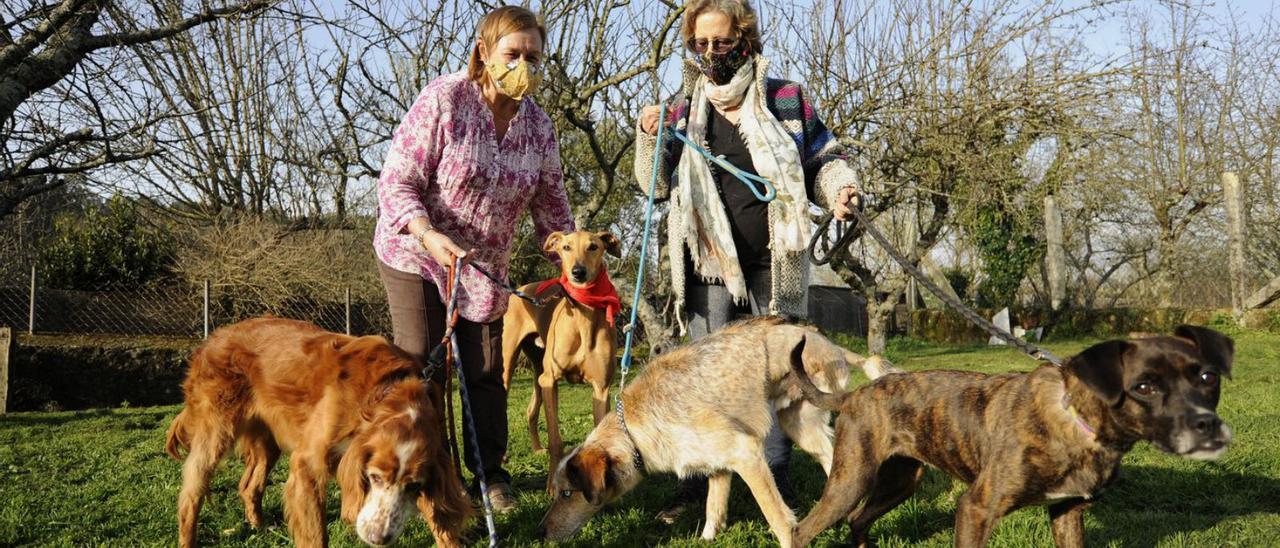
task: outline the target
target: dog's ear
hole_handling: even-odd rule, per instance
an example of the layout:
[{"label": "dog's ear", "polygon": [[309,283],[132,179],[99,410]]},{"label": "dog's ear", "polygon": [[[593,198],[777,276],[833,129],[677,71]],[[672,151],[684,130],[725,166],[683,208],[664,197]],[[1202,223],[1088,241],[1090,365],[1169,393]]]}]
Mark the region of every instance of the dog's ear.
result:
[{"label": "dog's ear", "polygon": [[605,247],[605,251],[609,254],[617,258],[621,258],[620,245],[620,241],[613,233],[606,231],[597,233],[596,235],[603,243]]},{"label": "dog's ear", "polygon": [[438,545],[443,546],[456,544],[449,540],[460,541],[465,523],[474,513],[470,500],[459,480],[449,456],[443,447],[439,447],[434,456],[429,459],[429,472],[423,483],[423,489],[416,501],[416,505],[432,530]]},{"label": "dog's ear", "polygon": [[549,234],[544,242],[543,251],[549,253],[556,253],[556,248],[561,240],[566,235],[562,232],[559,231]]},{"label": "dog's ear", "polygon": [[340,459],[336,473],[336,479],[340,486],[341,508],[341,518],[347,522],[354,523],[364,504],[368,489],[367,481],[364,475],[364,468],[369,455],[368,451],[363,445],[361,437],[357,437]]},{"label": "dog's ear", "polygon": [[612,486],[612,463],[608,455],[604,451],[596,449],[583,449],[575,453],[566,463],[565,472],[570,483],[582,492],[588,503],[594,506],[602,504],[605,491]]},{"label": "dog's ear", "polygon": [[1174,336],[1189,340],[1196,346],[1205,361],[1217,367],[1224,376],[1231,379],[1231,371],[1234,359],[1234,341],[1221,333],[1209,328],[1189,325],[1178,325],[1174,331]]},{"label": "dog's ear", "polygon": [[1113,340],[1097,344],[1088,348],[1071,358],[1065,366],[1071,373],[1107,404],[1113,406],[1119,403],[1124,393],[1123,376],[1124,372],[1123,355],[1133,346],[1125,341]]}]

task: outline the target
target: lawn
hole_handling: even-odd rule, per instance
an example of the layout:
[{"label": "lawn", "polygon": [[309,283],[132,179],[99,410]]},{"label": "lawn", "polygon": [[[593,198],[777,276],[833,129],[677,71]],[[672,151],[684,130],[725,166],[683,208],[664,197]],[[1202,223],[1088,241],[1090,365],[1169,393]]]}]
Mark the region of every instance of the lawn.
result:
[{"label": "lawn", "polygon": [[[180,483],[180,465],[162,454],[163,433],[178,407],[158,407],[54,413],[24,413],[0,417],[0,546],[134,546],[171,545],[176,542],[175,502]],[[1091,546],[1273,546],[1280,542],[1280,336],[1238,332],[1235,379],[1225,384],[1219,413],[1234,427],[1237,441],[1221,462],[1194,462],[1162,454],[1143,443],[1126,458],[1120,479],[1086,515],[1087,543]],[[698,546],[701,515],[689,514],[670,527],[653,519],[676,484],[670,475],[656,475],[592,520],[568,546]],[[242,508],[235,491],[241,468],[233,458],[217,473],[200,521],[200,539],[206,544],[232,546],[276,546],[289,544],[282,520],[281,489],[286,476],[286,460],[276,466],[265,502],[268,521],[277,525],[264,530],[250,530],[242,519]],[[962,486],[932,470],[918,495],[878,522],[871,533],[883,547],[952,545],[952,514]],[[530,386],[527,372],[514,387],[510,410],[512,432],[508,469],[515,475],[521,508],[497,522],[507,545],[536,545],[535,530],[549,499],[543,493],[546,457],[530,454],[522,417]],[[978,347],[947,347],[897,339],[887,356],[904,369],[957,368],[987,371],[1026,370],[1035,364],[1010,349]],[[735,481],[728,527],[715,544],[721,546],[756,546],[774,542],[745,485]],[[1008,516],[995,531],[992,546],[1052,546],[1049,524],[1042,509],[1031,507]],[[579,442],[590,429],[589,392],[580,386],[562,387],[562,421],[568,443]],[[804,455],[796,459],[794,474],[804,514],[820,493],[823,480],[820,468]],[[349,526],[337,520],[337,492],[332,487],[329,506],[332,545],[360,546]],[[431,544],[430,534],[421,522],[413,522],[400,542],[402,546]],[[1047,344],[1053,352],[1066,356],[1094,341],[1080,340]],[[824,533],[816,545],[841,545],[847,531],[841,527]]]}]

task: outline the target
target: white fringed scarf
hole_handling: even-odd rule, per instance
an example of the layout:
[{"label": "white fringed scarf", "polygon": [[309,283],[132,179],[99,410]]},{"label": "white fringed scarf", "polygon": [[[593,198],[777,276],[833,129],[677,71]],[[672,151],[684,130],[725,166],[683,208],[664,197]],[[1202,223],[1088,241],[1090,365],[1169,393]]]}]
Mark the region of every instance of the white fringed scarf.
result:
[{"label": "white fringed scarf", "polygon": [[[804,252],[812,229],[806,214],[808,205],[801,155],[796,143],[766,105],[755,75],[766,67],[768,61],[759,56],[745,64],[726,85],[715,86],[702,75],[693,89],[687,131],[689,139],[706,147],[706,132],[711,106],[728,109],[742,103],[738,126],[750,153],[758,175],[772,182],[777,191],[777,198],[769,204],[770,250],[792,253]],[[669,245],[669,254],[674,276],[684,276],[683,247],[688,246],[698,276],[706,282],[723,282],[737,303],[745,302],[747,295],[745,278],[741,268],[724,205],[720,199],[708,160],[690,147],[684,147],[677,169],[678,184],[672,198],[672,212],[681,212],[668,219],[671,242],[683,241],[685,246]],[[677,310],[683,310],[684,302],[677,302]]]}]

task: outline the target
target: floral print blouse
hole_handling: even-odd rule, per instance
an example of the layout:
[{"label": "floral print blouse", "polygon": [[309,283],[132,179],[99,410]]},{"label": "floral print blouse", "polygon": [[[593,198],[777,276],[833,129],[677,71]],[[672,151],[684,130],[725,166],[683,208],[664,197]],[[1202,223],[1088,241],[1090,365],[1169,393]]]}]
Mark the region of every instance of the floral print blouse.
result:
[{"label": "floral print blouse", "polygon": [[[499,278],[506,279],[514,234],[522,211],[529,209],[540,242],[554,231],[573,231],[574,224],[564,185],[560,156],[553,122],[530,98],[523,99],[500,144],[497,140],[492,113],[477,85],[460,72],[436,78],[423,89],[395,132],[377,185],[379,210],[373,245],[378,258],[392,269],[419,274],[442,289],[446,283],[448,266],[437,264],[405,227],[416,217],[427,216],[433,228],[446,235],[464,249],[475,249],[473,262]],[[509,296],[504,289],[468,266],[462,272],[458,305],[461,318],[485,324],[496,320],[506,311]]]}]

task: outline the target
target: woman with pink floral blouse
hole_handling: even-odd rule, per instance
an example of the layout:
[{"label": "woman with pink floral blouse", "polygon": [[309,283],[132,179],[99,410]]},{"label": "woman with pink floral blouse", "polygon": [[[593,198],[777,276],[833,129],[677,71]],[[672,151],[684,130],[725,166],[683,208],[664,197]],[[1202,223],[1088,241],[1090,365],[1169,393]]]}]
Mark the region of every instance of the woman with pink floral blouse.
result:
[{"label": "woman with pink floral blouse", "polygon": [[[373,242],[390,305],[395,343],[421,359],[444,336],[445,308],[440,289],[446,282],[449,265],[459,258],[504,279],[507,275],[513,237],[521,212],[529,209],[540,241],[553,231],[571,231],[574,227],[562,177],[558,146],[553,122],[530,98],[539,83],[546,30],[531,11],[510,5],[494,10],[481,20],[468,69],[434,79],[422,91],[396,131],[378,182],[379,213]],[[471,449],[477,441],[489,487],[486,495],[500,512],[515,508],[509,474],[500,466],[507,447],[506,393],[501,380],[502,319],[509,297],[501,287],[470,267],[463,267],[458,298],[460,316],[457,333],[478,439],[473,441],[464,428],[466,465],[474,474],[478,469]]]}]

